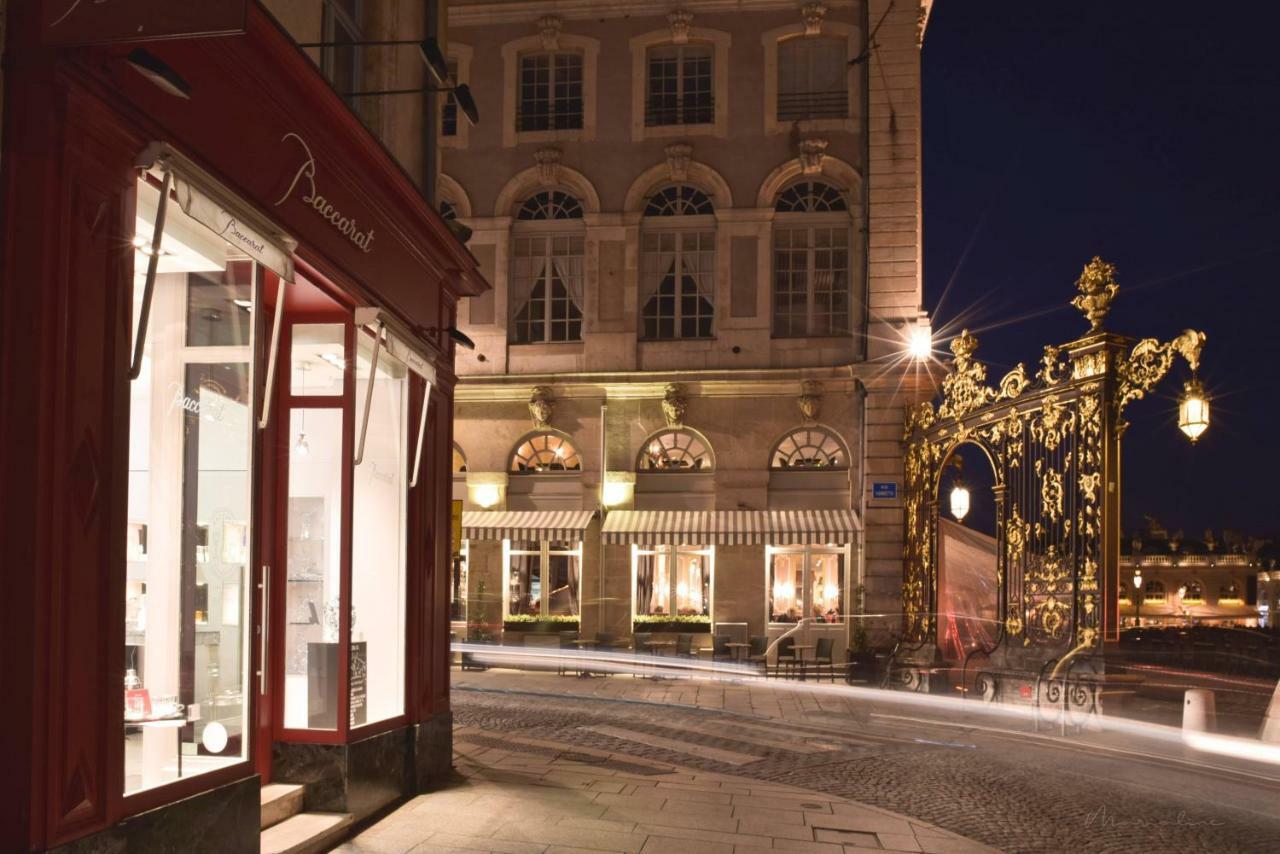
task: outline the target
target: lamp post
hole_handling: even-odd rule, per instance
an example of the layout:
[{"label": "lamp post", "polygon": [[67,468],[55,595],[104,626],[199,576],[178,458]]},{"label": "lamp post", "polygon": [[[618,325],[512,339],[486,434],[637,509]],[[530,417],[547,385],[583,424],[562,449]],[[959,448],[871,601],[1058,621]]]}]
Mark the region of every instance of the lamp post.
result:
[{"label": "lamp post", "polygon": [[1135,626],[1140,628],[1140,607],[1143,595],[1141,568],[1136,568],[1133,578],[1133,590],[1135,609]]}]

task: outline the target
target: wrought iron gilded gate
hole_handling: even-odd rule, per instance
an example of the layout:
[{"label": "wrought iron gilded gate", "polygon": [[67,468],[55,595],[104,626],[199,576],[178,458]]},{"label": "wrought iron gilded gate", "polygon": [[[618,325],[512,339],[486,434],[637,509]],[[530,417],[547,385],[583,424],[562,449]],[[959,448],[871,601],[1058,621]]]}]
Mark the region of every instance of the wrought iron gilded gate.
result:
[{"label": "wrought iron gilded gate", "polygon": [[[1104,330],[1103,322],[1117,291],[1113,267],[1096,258],[1083,270],[1074,302],[1092,325],[1083,337],[1060,346],[1045,346],[1038,368],[1030,371],[1021,363],[990,387],[985,366],[974,357],[979,341],[966,331],[949,344],[954,357],[943,380],[941,404],[922,403],[908,413],[905,440],[905,552],[903,599],[906,637],[927,648],[936,643],[938,600],[938,492],[944,463],[958,446],[968,442],[983,448],[995,469],[997,567],[1000,659],[1007,665],[1032,674],[1040,663],[1072,653],[1091,652],[1118,636],[1117,600],[1120,535],[1120,442],[1126,427],[1124,407],[1148,393],[1168,372],[1179,354],[1195,372],[1206,335],[1189,329],[1165,344],[1151,338],[1137,341]],[[1193,378],[1187,392],[1200,388]]]}]

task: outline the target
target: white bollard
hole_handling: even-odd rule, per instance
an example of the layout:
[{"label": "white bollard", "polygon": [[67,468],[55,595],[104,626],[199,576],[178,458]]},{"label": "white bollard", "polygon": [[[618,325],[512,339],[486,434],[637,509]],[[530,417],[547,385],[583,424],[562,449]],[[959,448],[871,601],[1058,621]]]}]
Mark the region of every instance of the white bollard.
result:
[{"label": "white bollard", "polygon": [[1269,743],[1280,743],[1280,682],[1278,682],[1272,697],[1260,731],[1260,740]]},{"label": "white bollard", "polygon": [[1185,693],[1182,727],[1184,731],[1212,733],[1216,727],[1216,717],[1215,696],[1211,690],[1203,689],[1188,689]]}]

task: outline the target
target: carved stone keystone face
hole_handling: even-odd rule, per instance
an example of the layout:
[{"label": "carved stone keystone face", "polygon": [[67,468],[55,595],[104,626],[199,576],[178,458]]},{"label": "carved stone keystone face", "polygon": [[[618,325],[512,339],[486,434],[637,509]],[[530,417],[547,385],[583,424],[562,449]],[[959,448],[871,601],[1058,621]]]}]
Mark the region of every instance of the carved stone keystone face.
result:
[{"label": "carved stone keystone face", "polygon": [[667,17],[672,33],[672,43],[677,44],[686,44],[689,39],[690,26],[693,18],[693,13],[686,10],[678,9],[671,12]]},{"label": "carved stone keystone face", "polygon": [[554,400],[552,388],[544,386],[534,388],[528,404],[529,413],[535,429],[544,429],[550,426],[554,411]]},{"label": "carved stone keystone face", "polygon": [[544,15],[537,22],[543,49],[548,51],[557,50],[559,46],[559,37],[563,24],[562,17],[555,15]]},{"label": "carved stone keystone face", "polygon": [[662,402],[663,413],[668,427],[682,427],[687,408],[687,401],[682,392],[681,387],[677,384],[673,383],[666,386],[664,398]]},{"label": "carved stone keystone face", "polygon": [[808,2],[801,7],[801,15],[805,28],[805,36],[811,36],[820,35],[824,18],[828,10],[826,5],[820,2]]},{"label": "carved stone keystone face", "polygon": [[820,381],[808,380],[802,383],[802,393],[798,396],[797,401],[802,417],[809,423],[816,422],[821,410],[823,387]]}]

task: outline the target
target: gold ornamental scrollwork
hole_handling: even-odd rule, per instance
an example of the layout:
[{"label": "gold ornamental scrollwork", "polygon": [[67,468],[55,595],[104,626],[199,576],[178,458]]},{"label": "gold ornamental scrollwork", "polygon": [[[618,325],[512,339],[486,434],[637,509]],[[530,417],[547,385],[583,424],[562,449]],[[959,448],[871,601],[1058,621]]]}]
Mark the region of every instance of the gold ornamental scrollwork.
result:
[{"label": "gold ornamental scrollwork", "polygon": [[1119,417],[1127,405],[1135,400],[1142,399],[1169,371],[1176,355],[1181,355],[1193,371],[1198,368],[1200,354],[1206,340],[1205,333],[1188,329],[1171,341],[1162,343],[1152,337],[1138,342],[1118,367],[1119,385],[1117,395],[1116,412]]}]

